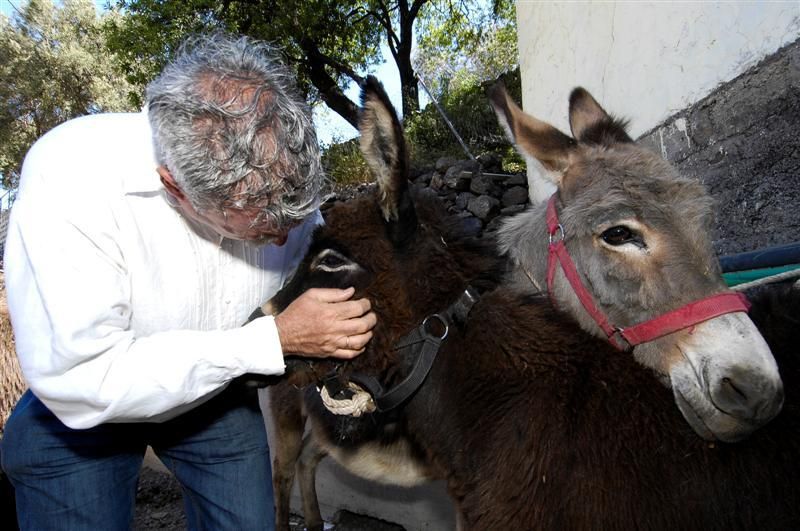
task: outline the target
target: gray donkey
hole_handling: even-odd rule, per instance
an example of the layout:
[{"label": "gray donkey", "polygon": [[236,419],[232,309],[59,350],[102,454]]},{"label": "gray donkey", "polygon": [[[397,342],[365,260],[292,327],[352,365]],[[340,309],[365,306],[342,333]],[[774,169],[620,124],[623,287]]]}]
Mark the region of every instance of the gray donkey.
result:
[{"label": "gray donkey", "polygon": [[[522,111],[499,85],[491,92],[491,102],[506,133],[525,157],[534,159],[546,169],[558,192],[546,203],[529,207],[525,212],[509,219],[499,231],[499,245],[516,266],[510,280],[515,288],[524,292],[547,290],[556,306],[573,317],[585,331],[608,339],[624,349],[632,349],[635,360],[654,371],[672,389],[676,403],[694,430],[704,438],[733,442],[743,438],[778,414],[783,400],[782,385],[774,359],[759,332],[744,311],[724,313],[728,303],[738,304],[735,296],[727,292],[709,237],[712,220],[711,200],[700,182],[679,175],[667,161],[630,140],[621,122],[609,116],[587,91],[577,88],[570,96],[569,119],[573,138]],[[681,328],[680,319],[702,313],[706,320]],[[570,259],[564,255],[572,256],[577,267],[568,275]]]}]

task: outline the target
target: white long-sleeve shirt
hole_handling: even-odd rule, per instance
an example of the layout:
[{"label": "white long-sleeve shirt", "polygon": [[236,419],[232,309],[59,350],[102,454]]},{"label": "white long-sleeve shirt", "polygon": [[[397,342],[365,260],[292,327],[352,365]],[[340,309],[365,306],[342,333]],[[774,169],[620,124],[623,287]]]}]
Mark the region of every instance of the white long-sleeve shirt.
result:
[{"label": "white long-sleeve shirt", "polygon": [[10,217],[5,256],[7,296],[22,371],[32,391],[70,428],[87,428],[104,422],[161,421],[172,418],[219,392],[231,379],[244,373],[281,374],[285,366],[274,319],[264,316],[243,327],[247,317],[281,287],[302,258],[314,227],[322,221],[319,212],[291,231],[285,246],[255,246],[246,242],[221,239],[213,231],[187,220],[167,204],[158,176],[147,114],[102,114],[71,120],[48,133],[31,148],[24,163],[18,195]]}]

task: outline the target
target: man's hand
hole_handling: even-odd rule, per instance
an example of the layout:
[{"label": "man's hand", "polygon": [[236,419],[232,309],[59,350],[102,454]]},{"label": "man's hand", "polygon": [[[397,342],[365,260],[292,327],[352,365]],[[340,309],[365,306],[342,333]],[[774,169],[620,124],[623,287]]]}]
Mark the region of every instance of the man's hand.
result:
[{"label": "man's hand", "polygon": [[338,289],[312,288],[305,292],[274,318],[285,355],[294,354],[313,357],[331,357],[349,359],[361,353],[372,336],[371,330],[378,320],[367,299],[350,300],[355,291],[352,287],[344,290]]}]

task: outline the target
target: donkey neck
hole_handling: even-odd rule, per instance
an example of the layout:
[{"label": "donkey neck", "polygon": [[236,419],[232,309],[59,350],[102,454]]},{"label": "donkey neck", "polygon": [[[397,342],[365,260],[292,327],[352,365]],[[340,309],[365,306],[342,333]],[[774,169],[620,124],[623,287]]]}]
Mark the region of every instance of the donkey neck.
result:
[{"label": "donkey neck", "polygon": [[[531,206],[524,212],[506,222],[499,234],[499,241],[501,252],[506,253],[510,260],[509,282],[517,292],[529,294],[548,292],[547,275],[549,248],[550,239],[546,223],[547,202]],[[572,288],[566,280],[559,265],[555,271],[555,283],[549,297],[561,310],[577,322],[582,329],[597,337],[606,338],[605,334],[594,320],[584,308]]]},{"label": "donkey neck", "polygon": [[524,212],[508,220],[498,235],[500,250],[510,258],[510,269],[509,278],[510,282],[519,293],[543,293],[547,291],[546,278],[548,247],[548,237],[545,220],[546,203],[541,203],[536,205],[532,205]]}]

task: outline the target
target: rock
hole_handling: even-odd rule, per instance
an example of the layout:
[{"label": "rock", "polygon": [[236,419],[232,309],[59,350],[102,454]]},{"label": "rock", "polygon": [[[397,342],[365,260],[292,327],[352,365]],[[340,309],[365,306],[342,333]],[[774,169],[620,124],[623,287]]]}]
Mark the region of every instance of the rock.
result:
[{"label": "rock", "polygon": [[510,188],[502,195],[501,202],[504,207],[508,206],[525,204],[528,200],[528,189],[521,186],[514,186]]},{"label": "rock", "polygon": [[461,191],[468,189],[470,180],[481,174],[480,166],[477,161],[468,160],[464,161],[459,161],[451,165],[445,173],[445,183],[452,188]]},{"label": "rock", "polygon": [[419,193],[434,193],[429,187],[426,183],[418,182],[411,182],[411,189],[416,191]]},{"label": "rock", "polygon": [[507,180],[513,175],[498,173],[494,173],[484,172],[484,174],[489,176],[492,180],[495,183],[502,186],[507,186]]},{"label": "rock", "polygon": [[437,191],[442,189],[445,185],[444,179],[442,175],[438,173],[434,173],[430,181],[430,188]]},{"label": "rock", "polygon": [[527,187],[528,183],[527,176],[523,174],[511,174],[505,181],[506,186],[523,186]]},{"label": "rock", "polygon": [[409,170],[409,180],[416,181],[421,177],[428,175],[428,180],[434,169],[428,166],[418,167],[413,165]]},{"label": "rock", "polygon": [[526,205],[513,205],[505,207],[500,210],[500,215],[505,216],[511,216],[521,212],[525,210]]},{"label": "rock", "polygon": [[462,220],[462,228],[465,234],[469,236],[479,236],[483,228],[483,222],[479,219],[473,216],[467,212],[463,212],[462,215],[458,215]]},{"label": "rock", "polygon": [[456,212],[460,209],[455,208],[456,193],[454,192],[445,193],[445,191],[441,191],[439,197],[447,207],[448,212]]},{"label": "rock", "polygon": [[497,216],[489,222],[486,226],[484,232],[488,233],[498,230],[507,218],[503,216]]},{"label": "rock", "polygon": [[463,192],[457,194],[455,201],[455,206],[457,209],[462,211],[466,209],[468,204],[469,200],[475,197],[475,195],[471,193],[467,192]]},{"label": "rock", "polygon": [[484,221],[488,220],[499,211],[499,200],[487,195],[482,195],[469,200],[467,207],[467,210],[473,214],[478,218]]},{"label": "rock", "polygon": [[441,173],[445,173],[449,168],[460,161],[459,159],[452,157],[442,157],[437,160],[435,164],[435,168],[437,172]]},{"label": "rock", "polygon": [[484,195],[488,194],[493,195],[498,195],[499,190],[490,177],[485,176],[481,174],[472,178],[469,189],[474,193],[480,195]]},{"label": "rock", "polygon": [[458,191],[464,191],[469,189],[472,178],[472,173],[462,170],[458,164],[448,169],[443,179],[446,186],[451,189]]},{"label": "rock", "polygon": [[419,174],[416,178],[411,179],[413,182],[423,184],[429,184],[435,172],[430,171]]},{"label": "rock", "polygon": [[498,153],[494,152],[488,152],[478,156],[477,159],[484,171],[489,172],[502,172],[502,157]]}]

